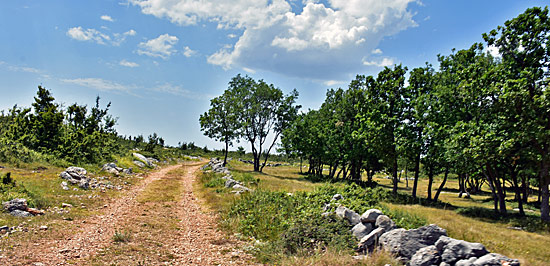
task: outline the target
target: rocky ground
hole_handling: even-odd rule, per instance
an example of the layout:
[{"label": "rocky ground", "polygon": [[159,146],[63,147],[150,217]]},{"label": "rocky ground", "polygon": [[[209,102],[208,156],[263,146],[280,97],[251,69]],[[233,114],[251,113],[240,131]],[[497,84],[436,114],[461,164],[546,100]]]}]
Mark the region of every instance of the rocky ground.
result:
[{"label": "rocky ground", "polygon": [[51,226],[38,238],[32,236],[36,232],[20,232],[29,234],[28,241],[22,241],[26,237],[19,237],[17,241],[10,243],[11,236],[1,239],[4,249],[0,251],[0,265],[252,265],[251,257],[239,250],[239,242],[217,230],[217,215],[206,210],[192,190],[195,174],[201,163],[170,166],[149,174],[138,184],[122,192],[121,196],[115,198],[96,211],[96,214],[86,218],[72,221],[64,221],[59,225]]}]

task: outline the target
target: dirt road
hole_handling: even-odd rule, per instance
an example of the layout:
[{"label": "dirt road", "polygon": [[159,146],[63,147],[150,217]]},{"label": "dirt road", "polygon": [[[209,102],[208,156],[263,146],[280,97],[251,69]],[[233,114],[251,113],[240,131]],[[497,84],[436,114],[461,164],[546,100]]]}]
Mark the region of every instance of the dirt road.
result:
[{"label": "dirt road", "polygon": [[217,215],[204,210],[193,191],[193,186],[200,163],[193,163],[165,167],[148,175],[136,185],[98,210],[96,214],[85,219],[66,222],[67,229],[60,228],[48,233],[47,237],[38,240],[20,243],[9,253],[0,258],[0,265],[251,265],[251,257],[238,249],[236,240],[229,238],[223,233],[217,230]]}]

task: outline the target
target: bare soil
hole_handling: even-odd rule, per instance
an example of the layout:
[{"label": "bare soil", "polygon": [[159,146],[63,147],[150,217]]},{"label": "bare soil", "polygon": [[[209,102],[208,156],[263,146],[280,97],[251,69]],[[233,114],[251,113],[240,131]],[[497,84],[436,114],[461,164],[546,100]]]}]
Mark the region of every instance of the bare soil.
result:
[{"label": "bare soil", "polygon": [[[4,250],[0,250],[0,265],[255,265],[252,257],[239,249],[242,243],[217,229],[218,214],[206,210],[193,191],[193,186],[200,163],[192,163],[165,167],[146,176],[139,183],[96,210],[95,214],[83,219],[71,221],[61,221],[45,231],[28,231],[19,234],[29,234],[28,238],[22,237],[14,238],[10,244],[11,236],[1,240]],[[33,234],[40,234],[40,237],[33,237]]]}]

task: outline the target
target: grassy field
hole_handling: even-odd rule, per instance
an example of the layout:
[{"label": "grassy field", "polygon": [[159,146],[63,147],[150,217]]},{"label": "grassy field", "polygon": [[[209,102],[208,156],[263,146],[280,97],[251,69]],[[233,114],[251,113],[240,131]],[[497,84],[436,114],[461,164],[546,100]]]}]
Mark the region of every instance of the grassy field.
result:
[{"label": "grassy field", "polygon": [[[473,207],[486,212],[492,214],[492,202],[490,197],[487,193],[480,195],[472,195],[469,199],[459,198],[457,192],[458,184],[457,180],[449,179],[440,197],[441,201],[448,204],[438,207],[429,207],[418,205],[408,205],[385,203],[389,210],[405,212],[425,218],[428,223],[434,223],[446,229],[451,237],[468,241],[482,243],[492,252],[500,253],[510,257],[520,259],[523,265],[547,265],[550,260],[550,252],[544,248],[550,241],[550,234],[547,227],[536,225],[539,230],[535,233],[517,229],[517,219],[492,219],[490,214],[488,218],[471,217],[459,213],[457,209]],[[253,188],[263,190],[292,192],[299,191],[310,191],[323,184],[310,181],[300,174],[297,166],[266,167],[263,173],[253,173],[251,165],[233,161],[229,166],[236,179],[243,178],[250,180],[256,180]],[[354,265],[355,262],[344,260],[338,251],[327,251],[308,256],[289,256],[280,261],[284,265]],[[223,211],[238,197],[230,194],[216,193],[215,189],[202,186],[196,186],[211,208]],[[419,183],[418,196],[426,198],[427,194],[427,180],[421,179]],[[403,182],[399,184],[399,192],[411,194],[412,181],[409,181],[409,187]],[[375,177],[376,181],[383,187],[391,188],[391,180],[379,177]],[[535,210],[530,210],[527,206],[528,220],[539,224]],[[379,259],[364,265],[378,265],[376,261],[385,261],[391,258],[386,254],[378,255]],[[434,181],[433,196],[441,180]],[[507,202],[507,207],[513,212],[514,204]],[[508,193],[509,200],[513,198],[513,193]]]}]

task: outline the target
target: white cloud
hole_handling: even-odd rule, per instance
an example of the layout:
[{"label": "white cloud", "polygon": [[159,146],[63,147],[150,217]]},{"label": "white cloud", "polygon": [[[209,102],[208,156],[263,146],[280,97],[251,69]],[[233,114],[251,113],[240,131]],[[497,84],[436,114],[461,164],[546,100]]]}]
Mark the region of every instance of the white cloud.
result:
[{"label": "white cloud", "polygon": [[389,58],[384,58],[380,61],[368,61],[364,60],[363,63],[366,66],[372,66],[383,67],[390,66],[394,65],[394,63],[393,59]]},{"label": "white cloud", "polygon": [[98,90],[103,91],[124,92],[128,93],[131,91],[131,87],[112,81],[106,80],[99,78],[78,78],[74,79],[61,79],[60,81],[66,83],[73,84]]},{"label": "white cloud", "polygon": [[238,37],[238,35],[234,34],[228,34],[227,37],[232,39]]},{"label": "white cloud", "polygon": [[254,74],[256,73],[256,71],[252,69],[245,67],[243,67],[243,70],[249,73]]},{"label": "white cloud", "polygon": [[125,41],[127,36],[133,36],[137,33],[132,29],[122,34],[118,33],[115,33],[111,36],[107,34],[91,28],[89,29],[84,29],[80,26],[76,27],[73,27],[68,30],[66,34],[71,38],[80,41],[90,41],[95,42],[99,44],[105,45],[110,44],[114,46],[118,46]]},{"label": "white cloud", "polygon": [[176,96],[180,96],[185,98],[201,100],[199,99],[209,99],[213,97],[210,95],[205,95],[190,91],[180,86],[171,84],[170,83],[166,83],[153,88],[152,89],[153,91],[158,92],[171,94]]},{"label": "white cloud", "polygon": [[124,33],[124,35],[129,36],[135,36],[137,34],[135,30],[132,29]]},{"label": "white cloud", "polygon": [[[408,5],[416,0],[354,0],[302,1],[303,7],[299,13],[293,13],[291,5],[300,5],[298,1],[274,0],[240,0],[236,1],[214,0],[129,0],[132,4],[140,7],[143,13],[167,19],[176,24],[183,25],[195,25],[204,21],[216,23],[219,30],[236,29],[243,31],[231,48],[223,47],[208,56],[208,62],[227,69],[235,67],[266,70],[293,76],[307,77],[321,80],[339,79],[364,68],[362,57],[369,56],[368,51],[372,51],[384,37],[389,36],[416,25]],[[234,32],[227,36],[232,37]]]},{"label": "white cloud", "polygon": [[168,34],[164,34],[154,39],[149,40],[145,42],[141,42],[138,46],[139,46],[137,53],[141,55],[147,55],[153,57],[159,57],[163,59],[167,59],[173,54],[178,51],[173,46],[180,40],[176,36],[172,36]]},{"label": "white cloud", "polygon": [[139,65],[139,64],[134,62],[128,61],[124,59],[119,62],[119,65],[132,68],[140,66]]},{"label": "white cloud", "polygon": [[110,16],[106,15],[102,15],[100,18],[100,19],[105,21],[114,22],[113,18]]},{"label": "white cloud", "polygon": [[196,53],[197,55],[197,51],[193,50],[187,46],[185,46],[183,52],[184,56],[186,57],[190,57],[195,55]]},{"label": "white cloud", "polygon": [[382,50],[377,48],[377,49],[372,50],[371,53],[374,54],[382,54],[383,53]]},{"label": "white cloud", "polygon": [[347,82],[343,81],[333,80],[329,80],[322,83],[327,86],[331,86],[344,84]]}]

